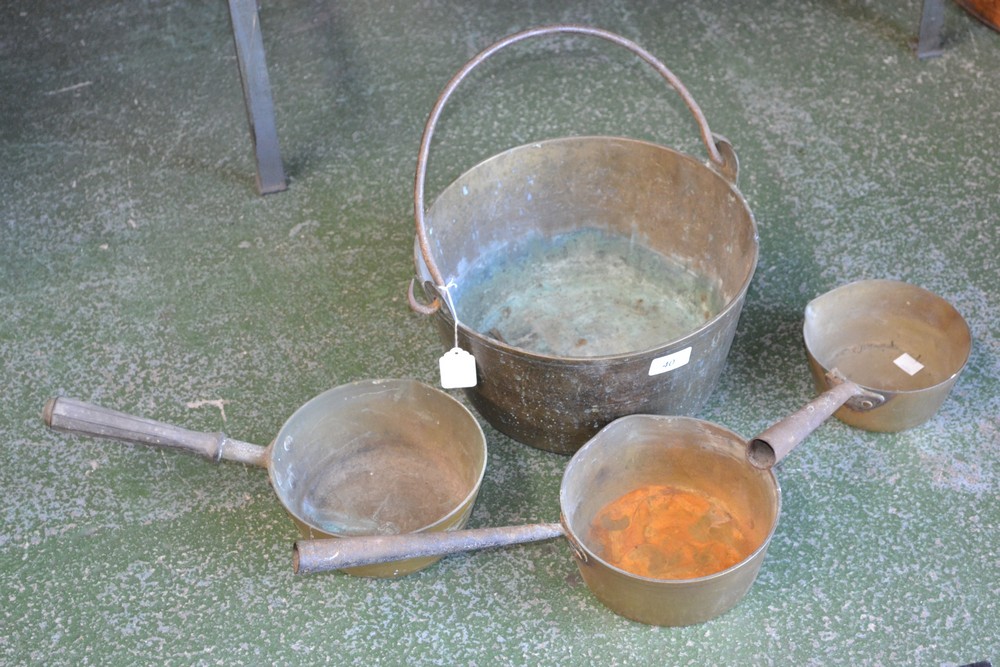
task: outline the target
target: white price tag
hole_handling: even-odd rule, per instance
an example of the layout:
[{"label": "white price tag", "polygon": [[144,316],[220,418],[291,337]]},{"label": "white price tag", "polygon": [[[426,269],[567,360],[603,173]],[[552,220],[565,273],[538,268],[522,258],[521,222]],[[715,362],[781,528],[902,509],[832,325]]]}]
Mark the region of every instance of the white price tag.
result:
[{"label": "white price tag", "polygon": [[904,353],[894,360],[894,364],[911,376],[913,376],[925,367],[918,361],[907,353]]},{"label": "white price tag", "polygon": [[439,361],[441,381],[442,387],[446,389],[475,387],[477,383],[476,366],[475,359],[472,354],[456,346],[444,354]]},{"label": "white price tag", "polygon": [[651,363],[648,374],[652,376],[667,372],[681,367],[689,363],[692,350],[691,346],[679,351],[653,360]]}]

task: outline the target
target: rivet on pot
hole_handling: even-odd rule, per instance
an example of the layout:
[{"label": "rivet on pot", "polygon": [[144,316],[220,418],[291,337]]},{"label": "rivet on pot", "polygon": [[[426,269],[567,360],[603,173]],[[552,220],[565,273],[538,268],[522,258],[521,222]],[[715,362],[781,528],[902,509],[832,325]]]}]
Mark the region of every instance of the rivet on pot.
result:
[{"label": "rivet on pot", "polygon": [[564,514],[560,513],[560,523],[562,524],[565,536],[569,544],[574,557],[582,564],[588,564],[589,558],[584,550],[577,540],[572,531],[568,529],[568,523]]}]

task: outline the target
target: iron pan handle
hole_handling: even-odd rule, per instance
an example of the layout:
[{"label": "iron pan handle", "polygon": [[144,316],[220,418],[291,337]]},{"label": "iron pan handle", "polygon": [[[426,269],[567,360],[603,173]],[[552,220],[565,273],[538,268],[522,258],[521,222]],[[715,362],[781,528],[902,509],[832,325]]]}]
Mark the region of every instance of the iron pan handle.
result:
[{"label": "iron pan handle", "polygon": [[179,450],[199,455],[215,462],[225,459],[266,467],[268,459],[268,450],[260,446],[231,439],[224,434],[193,431],[169,424],[124,413],[72,398],[56,397],[49,400],[44,407],[42,416],[44,422],[50,429],[73,434],[115,440],[127,443]]}]

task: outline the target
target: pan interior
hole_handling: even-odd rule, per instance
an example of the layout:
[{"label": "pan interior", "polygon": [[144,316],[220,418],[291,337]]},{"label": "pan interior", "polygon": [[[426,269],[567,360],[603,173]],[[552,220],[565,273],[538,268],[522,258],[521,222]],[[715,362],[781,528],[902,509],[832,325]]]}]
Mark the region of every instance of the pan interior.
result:
[{"label": "pan interior", "polygon": [[411,380],[361,382],[336,388],[313,399],[291,417],[274,443],[271,475],[276,490],[290,512],[303,523],[328,535],[389,534],[418,531],[440,522],[473,502],[485,468],[485,441],[477,422],[463,405],[441,392]]},{"label": "pan interior", "polygon": [[[587,359],[652,350],[703,329],[741,301],[756,265],[758,243],[753,215],[733,183],[693,158],[656,144],[611,137],[566,137],[513,148],[474,166],[445,189],[426,213],[429,251],[449,288],[460,322],[480,333],[529,352],[557,357]],[[420,251],[415,260],[423,283],[431,278]]]},{"label": "pan interior", "polygon": [[643,577],[661,579],[687,579],[704,577],[729,568],[749,557],[760,545],[752,536],[753,517],[748,507],[730,507],[719,498],[697,490],[669,484],[646,484],[613,501],[600,510],[590,524],[587,538],[595,552],[612,565]]},{"label": "pan interior", "polygon": [[949,303],[924,289],[896,281],[872,280],[849,284],[816,298],[807,306],[803,331],[807,349],[826,370],[836,369],[849,380],[877,391],[902,392],[928,389],[947,381],[959,372],[967,361],[971,347],[971,337],[965,321]]},{"label": "pan interior", "polygon": [[547,239],[538,235],[516,248],[506,248],[482,255],[467,271],[457,294],[460,317],[469,326],[513,346],[543,354],[567,357],[593,357],[649,349],[699,329],[727,305],[717,281],[693,272],[680,261],[650,250],[633,237],[625,237],[589,227]]}]

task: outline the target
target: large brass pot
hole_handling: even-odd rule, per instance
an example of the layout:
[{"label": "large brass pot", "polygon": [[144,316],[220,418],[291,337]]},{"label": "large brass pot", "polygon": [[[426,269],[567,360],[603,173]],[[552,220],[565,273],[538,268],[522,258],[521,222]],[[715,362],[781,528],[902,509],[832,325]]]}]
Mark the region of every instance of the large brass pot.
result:
[{"label": "large brass pot", "polygon": [[[418,159],[415,193],[417,278],[432,304],[427,307],[410,298],[413,308],[436,315],[438,330],[447,349],[457,344],[475,357],[478,383],[466,391],[471,403],[495,428],[521,442],[555,452],[571,454],[606,424],[621,416],[634,413],[689,414],[698,410],[713,390],[722,371],[758,257],[758,240],[754,217],[736,185],[737,160],[730,144],[710,132],[702,113],[678,79],[647,51],[613,33],[577,26],[552,26],[514,34],[482,52],[454,77],[439,98],[426,125]],[[624,46],[652,66],[679,93],[697,121],[709,158],[707,162],[656,144],[624,138],[588,136],[553,139],[508,150],[472,168],[448,186],[425,212],[424,187],[430,142],[444,103],[468,73],[498,50],[530,37],[568,33],[594,36]],[[654,296],[675,299],[698,311],[692,323],[679,331],[671,316],[645,310],[619,282],[618,269],[602,263],[578,272],[580,301],[557,289],[546,297],[526,296],[542,316],[530,315],[528,325],[550,330],[531,332],[541,338],[554,338],[553,329],[568,330],[566,346],[542,350],[507,339],[498,330],[486,328],[473,314],[485,307],[468,288],[495,269],[492,259],[512,256],[541,257],[566,239],[582,233],[595,233],[655,256],[679,271],[682,283],[660,285]],[[637,349],[619,349],[614,346],[621,334],[642,328],[650,332]],[[577,352],[574,343],[593,343],[603,335],[595,354]],[[630,258],[615,254],[616,267],[628,265]]]}]

